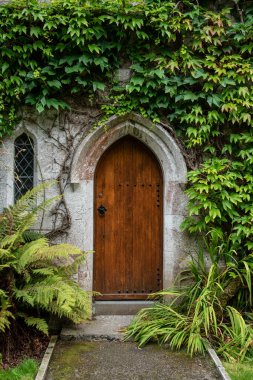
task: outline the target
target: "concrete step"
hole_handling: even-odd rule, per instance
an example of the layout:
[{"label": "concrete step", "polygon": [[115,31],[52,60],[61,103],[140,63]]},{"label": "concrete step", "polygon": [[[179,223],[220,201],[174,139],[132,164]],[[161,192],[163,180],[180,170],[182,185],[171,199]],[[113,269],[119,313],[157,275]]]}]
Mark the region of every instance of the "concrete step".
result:
[{"label": "concrete step", "polygon": [[77,325],[67,326],[62,329],[61,334],[61,339],[64,340],[123,340],[124,336],[124,332],[126,328],[130,323],[134,317],[133,315],[102,315],[96,316],[93,320],[84,322],[84,323]]},{"label": "concrete step", "polygon": [[152,301],[95,301],[93,305],[93,315],[97,316],[100,315],[134,315],[140,310],[143,308],[146,308],[151,306],[155,303]]}]

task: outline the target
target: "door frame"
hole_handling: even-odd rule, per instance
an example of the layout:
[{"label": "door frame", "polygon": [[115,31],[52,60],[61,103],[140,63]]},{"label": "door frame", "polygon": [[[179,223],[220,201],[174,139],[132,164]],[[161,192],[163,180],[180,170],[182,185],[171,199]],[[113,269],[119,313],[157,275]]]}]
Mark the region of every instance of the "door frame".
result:
[{"label": "door frame", "polygon": [[[187,198],[184,193],[184,189],[187,181],[187,171],[185,162],[182,153],[171,135],[159,124],[155,125],[150,121],[134,113],[130,113],[123,116],[110,118],[108,122],[90,131],[75,153],[71,168],[70,181],[72,185],[72,189],[76,194],[78,199],[82,199],[81,208],[82,212],[79,219],[73,223],[72,230],[76,230],[81,234],[83,230],[81,241],[82,247],[85,251],[92,251],[94,246],[94,176],[97,164],[100,158],[107,149],[111,145],[122,137],[129,135],[139,140],[143,143],[153,152],[161,166],[164,180],[163,199],[163,287],[171,286],[178,272],[182,261],[190,251],[189,242],[185,233],[180,230],[180,225],[184,219],[187,212]],[[80,267],[78,275],[78,280],[83,289],[88,290],[95,290],[93,287],[93,254],[90,253],[85,264]]]}]

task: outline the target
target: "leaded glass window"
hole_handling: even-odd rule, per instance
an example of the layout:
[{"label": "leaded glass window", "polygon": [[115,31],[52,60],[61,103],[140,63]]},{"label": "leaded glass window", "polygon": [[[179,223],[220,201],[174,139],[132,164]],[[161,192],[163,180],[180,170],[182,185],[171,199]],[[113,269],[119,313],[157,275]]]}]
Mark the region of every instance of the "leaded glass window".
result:
[{"label": "leaded glass window", "polygon": [[17,137],[14,143],[15,152],[14,161],[14,200],[16,201],[29,190],[33,187],[34,183],[34,148],[32,139],[26,134],[24,133]]}]

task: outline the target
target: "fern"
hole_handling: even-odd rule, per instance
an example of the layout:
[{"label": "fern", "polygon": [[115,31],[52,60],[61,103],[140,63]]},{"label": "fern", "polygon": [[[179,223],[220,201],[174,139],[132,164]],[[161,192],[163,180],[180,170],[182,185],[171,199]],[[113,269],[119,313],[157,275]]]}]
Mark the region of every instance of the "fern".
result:
[{"label": "fern", "polygon": [[[9,328],[11,323],[11,319],[15,319],[14,318],[13,314],[7,309],[11,308],[11,305],[7,299],[3,298],[1,298],[1,289],[0,292],[0,331],[4,332],[6,328]],[[2,294],[4,293],[3,291]]]},{"label": "fern", "polygon": [[81,322],[86,317],[88,317],[87,305],[89,301],[89,297],[87,293],[79,288],[79,287],[74,281],[60,276],[57,273],[43,279],[37,279],[35,283],[31,282],[26,285],[21,289],[14,289],[15,298],[23,303],[32,307],[37,307],[42,310],[46,310],[58,315],[61,317],[66,317],[71,319],[75,322]]},{"label": "fern", "polygon": [[24,231],[23,236],[24,242],[29,242],[34,241],[40,238],[44,237],[45,236],[41,233],[33,230],[26,230],[28,231]]},{"label": "fern", "polygon": [[10,327],[14,317],[11,310],[15,310],[15,318],[20,318],[29,326],[33,326],[46,334],[48,329],[46,321],[36,315],[38,310],[67,318],[78,324],[90,315],[90,296],[70,277],[78,271],[78,267],[85,259],[86,254],[76,247],[69,244],[50,245],[47,238],[31,229],[37,218],[39,212],[49,206],[56,198],[40,203],[36,201],[44,190],[52,183],[48,184],[42,184],[31,190],[18,200],[16,204],[6,209],[0,217],[0,270],[1,274],[0,281],[0,330],[4,331]]},{"label": "fern", "polygon": [[12,247],[24,241],[23,236],[25,232],[31,228],[37,219],[39,212],[46,209],[52,203],[60,197],[58,196],[53,198],[37,204],[39,197],[44,190],[52,185],[56,181],[51,181],[46,183],[43,183],[30,190],[13,205],[6,209],[2,215],[0,219],[0,248],[3,248],[7,246]]},{"label": "fern", "polygon": [[40,331],[46,334],[48,334],[48,325],[45,319],[41,318],[33,317],[29,317],[27,314],[23,313],[18,313],[17,315],[22,318],[24,319],[25,323],[29,326],[35,327],[36,328]]}]

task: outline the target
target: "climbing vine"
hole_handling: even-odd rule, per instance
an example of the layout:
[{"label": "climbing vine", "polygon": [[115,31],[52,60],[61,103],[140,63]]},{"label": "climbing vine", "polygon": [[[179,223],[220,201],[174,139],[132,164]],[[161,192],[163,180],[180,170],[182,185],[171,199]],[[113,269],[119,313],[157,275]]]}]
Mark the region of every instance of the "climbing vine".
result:
[{"label": "climbing vine", "polygon": [[[253,95],[253,7],[250,1],[228,1],[228,8],[220,7],[218,1],[215,9],[207,9],[204,2],[186,0],[178,1],[99,1],[58,0],[47,3],[39,3],[35,0],[19,1],[0,7],[0,137],[11,134],[20,116],[20,108],[25,105],[35,107],[39,114],[50,108],[71,110],[70,98],[77,98],[84,104],[94,104],[103,112],[102,121],[113,114],[123,114],[130,111],[138,112],[156,122],[161,122],[173,131],[190,157],[195,153],[195,159],[191,160],[189,180],[190,215],[183,225],[191,232],[203,232],[215,228],[232,237],[236,250],[243,255],[248,254],[253,249],[252,212],[253,194],[253,122],[252,117]],[[130,75],[127,81],[121,82],[116,72],[123,67],[129,68]]]},{"label": "climbing vine", "polygon": [[[65,191],[70,183],[70,171],[75,152],[91,128],[98,123],[101,112],[96,109],[92,109],[79,111],[72,108],[70,112],[63,111],[60,113],[56,111],[48,113],[50,117],[47,121],[47,126],[45,129],[44,122],[46,120],[41,121],[33,115],[28,113],[22,115],[22,122],[24,130],[26,131],[26,124],[31,124],[35,126],[42,132],[42,136],[48,138],[53,146],[56,153],[53,161],[56,168],[56,173],[54,179],[56,180],[55,184],[57,193],[61,195],[50,211],[50,219],[52,223],[50,230],[46,232],[46,237],[51,240],[56,239],[59,235],[68,234],[70,227],[71,229],[72,219],[70,208],[65,196]],[[36,163],[39,168],[39,177],[42,182],[46,181],[40,168],[41,162],[37,159]],[[42,215],[40,226],[40,232],[45,228],[44,222],[45,214]],[[61,132],[61,137],[59,140],[59,129]],[[44,192],[44,201],[46,197]]]}]

